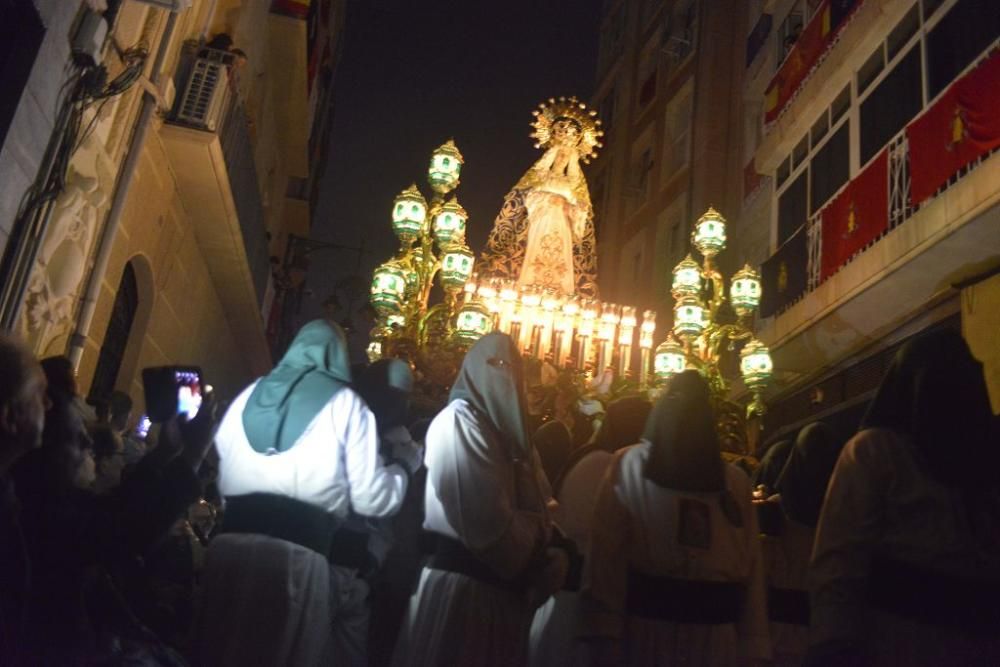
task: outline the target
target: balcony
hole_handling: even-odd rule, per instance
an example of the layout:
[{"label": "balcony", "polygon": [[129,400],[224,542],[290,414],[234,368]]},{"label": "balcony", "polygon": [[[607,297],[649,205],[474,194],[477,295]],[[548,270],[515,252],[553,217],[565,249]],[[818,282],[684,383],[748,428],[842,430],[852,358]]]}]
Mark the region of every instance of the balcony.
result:
[{"label": "balcony", "polygon": [[[823,4],[779,67],[767,88],[765,95],[764,135],[755,155],[758,169],[763,173],[773,173],[822,112],[849,83],[863,61],[898,22],[910,5],[892,0],[855,0],[853,11],[842,19],[842,23],[823,36],[825,12],[831,3]],[[787,81],[783,87],[778,83],[783,77]]]},{"label": "balcony", "polygon": [[822,211],[806,223],[808,251],[806,294],[775,317],[763,319],[760,335],[774,350],[776,367],[807,375],[828,367],[874,343],[917,316],[944,303],[957,294],[956,285],[1000,263],[999,233],[1000,225],[1000,151],[992,151],[964,167],[939,189],[934,197],[915,208],[910,197],[909,148],[904,132],[888,146],[887,164],[889,184],[887,229],[824,279]]},{"label": "balcony", "polygon": [[270,271],[265,219],[248,118],[242,102],[229,78],[230,54],[210,49],[195,50],[191,46],[178,69],[177,90],[181,92],[175,108],[161,130],[161,135],[176,178],[179,196],[190,219],[203,252],[216,290],[233,330],[239,333],[250,359],[267,361],[268,357],[261,311]]}]

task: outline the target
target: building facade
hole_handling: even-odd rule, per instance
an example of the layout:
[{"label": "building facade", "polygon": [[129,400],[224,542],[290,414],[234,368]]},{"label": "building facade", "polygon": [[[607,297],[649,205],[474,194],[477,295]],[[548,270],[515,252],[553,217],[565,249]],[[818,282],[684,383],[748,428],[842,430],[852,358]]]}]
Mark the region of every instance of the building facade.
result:
[{"label": "building facade", "polygon": [[[77,363],[81,392],[99,400],[117,387],[141,399],[141,368],[166,364],[202,365],[206,379],[227,399],[271,364],[264,326],[275,295],[271,257],[281,256],[288,233],[306,233],[310,216],[296,183],[308,181],[309,108],[306,15],[288,11],[288,3],[244,0],[211,0],[46,2],[42,0],[4,0],[17,6],[19,19],[37,39],[24,46],[21,81],[0,152],[0,227],[4,232],[4,325],[24,337],[39,356],[67,354]],[[67,92],[103,66],[107,83],[81,95],[66,125]],[[38,184],[46,185],[46,204],[31,206]],[[49,156],[61,145],[63,160],[53,162]]]},{"label": "building facade", "polygon": [[[739,86],[742,72],[738,44],[743,33],[740,8],[745,3],[728,0],[616,0],[604,3],[596,92],[592,101],[604,123],[606,148],[587,174],[597,223],[599,277],[603,300],[633,303],[660,312],[659,329],[666,332],[672,310],[669,293],[672,268],[687,254],[692,223],[710,204],[733,219],[740,200],[734,191],[739,172],[730,151],[731,129],[742,109],[730,92]],[[726,269],[741,257],[719,257]]]},{"label": "building facade", "polygon": [[1000,412],[1000,185],[1000,54],[1000,13],[990,0],[754,0],[747,2],[680,0],[618,0],[604,3],[596,104],[607,130],[606,150],[588,175],[596,216],[602,298],[638,302],[659,312],[657,343],[671,326],[670,271],[687,254],[693,221],[711,204],[728,219],[729,248],[717,258],[725,276],[746,262],[762,270],[764,294],[755,330],[772,351],[776,373],[767,397],[766,435],[778,436],[822,417],[846,435],[852,432],[898,346],[911,335],[935,326],[959,327],[985,368],[995,411]]},{"label": "building facade", "polygon": [[764,297],[759,336],[771,346],[776,370],[769,427],[774,431],[792,431],[808,421],[823,417],[848,433],[855,428],[895,350],[909,336],[940,325],[959,328],[984,366],[995,411],[1000,411],[1000,333],[997,304],[1000,297],[1000,157],[1000,11],[987,0],[780,0],[750,3],[744,83],[744,203],[741,216],[748,244],[763,250]]}]

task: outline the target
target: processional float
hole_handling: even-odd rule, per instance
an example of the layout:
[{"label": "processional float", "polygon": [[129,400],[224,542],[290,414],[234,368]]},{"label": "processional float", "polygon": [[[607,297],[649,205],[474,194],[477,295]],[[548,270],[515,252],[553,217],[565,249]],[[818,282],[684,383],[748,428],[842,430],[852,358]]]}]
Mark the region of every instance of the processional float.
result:
[{"label": "processional float", "polygon": [[[369,358],[396,357],[407,359],[416,368],[425,392],[442,395],[452,383],[467,348],[485,333],[498,329],[512,336],[534,373],[528,373],[536,385],[573,390],[577,396],[606,401],[627,393],[655,393],[672,375],[692,367],[706,376],[713,393],[723,448],[736,455],[748,454],[746,420],[764,415],[762,392],[772,376],[772,362],[767,347],[753,337],[753,319],[762,292],[759,274],[747,265],[733,276],[728,289],[713,259],[726,247],[726,221],[712,207],[695,223],[690,242],[703,258],[700,266],[690,254],[672,271],[673,325],[656,349],[657,313],[636,307],[599,300],[593,211],[582,166],[594,159],[603,133],[595,112],[574,97],[550,99],[533,112],[532,135],[543,154],[508,193],[478,262],[464,239],[469,217],[454,195],[465,160],[451,139],[433,152],[426,177],[433,194],[429,203],[414,183],[393,201],[392,225],[400,244],[398,254],[374,270],[370,300],[379,317],[369,347]],[[741,381],[753,396],[745,410],[730,398],[731,387],[719,366],[724,354],[736,354],[739,347]],[[436,277],[444,298],[432,306],[429,302]]]}]

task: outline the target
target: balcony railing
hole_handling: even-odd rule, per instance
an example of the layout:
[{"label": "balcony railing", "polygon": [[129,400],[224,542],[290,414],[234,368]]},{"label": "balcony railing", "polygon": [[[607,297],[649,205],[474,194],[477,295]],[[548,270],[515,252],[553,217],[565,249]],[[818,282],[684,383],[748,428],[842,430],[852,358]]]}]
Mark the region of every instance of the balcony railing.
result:
[{"label": "balcony railing", "polygon": [[[853,179],[840,188],[821,209],[805,221],[806,247],[806,278],[803,292],[788,299],[775,309],[774,314],[780,315],[845,266],[864,253],[891,232],[908,221],[919,211],[950,188],[954,186],[1000,149],[1000,138],[979,137],[979,154],[955,169],[945,180],[943,172],[933,194],[914,191],[911,167],[913,160],[909,137],[920,120],[927,114],[941,111],[941,105],[952,103],[948,95],[952,87],[970,82],[970,77],[977,77],[990,86],[1000,62],[1000,40],[972,64],[918,116],[892,138],[884,149],[885,163],[879,167],[882,151]],[[884,227],[858,247],[849,256],[837,257],[844,249],[823,249],[823,216],[833,210],[841,196],[860,181],[862,172],[868,176],[869,169],[878,167],[888,185],[882,212]],[[998,107],[985,103],[979,114],[1000,114]],[[941,150],[953,151],[945,139],[940,139]],[[949,136],[955,131],[950,124],[947,128]],[[947,119],[951,119],[953,114],[949,106]],[[771,258],[778,258],[779,250]],[[857,190],[849,196],[855,198]],[[979,122],[987,122],[981,117]],[[925,136],[918,133],[915,137]]]},{"label": "balcony railing", "polygon": [[232,77],[233,56],[229,52],[206,48],[196,49],[189,44],[178,68],[177,89],[182,91],[168,122],[194,129],[214,133],[218,138],[224,158],[226,170],[258,303],[262,303],[270,272],[268,240],[263,206],[246,108]]}]

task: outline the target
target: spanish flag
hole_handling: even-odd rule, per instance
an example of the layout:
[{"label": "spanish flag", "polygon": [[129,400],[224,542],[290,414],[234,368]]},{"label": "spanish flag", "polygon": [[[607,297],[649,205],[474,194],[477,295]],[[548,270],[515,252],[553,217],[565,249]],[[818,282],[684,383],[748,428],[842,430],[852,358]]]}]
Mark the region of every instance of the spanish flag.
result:
[{"label": "spanish flag", "polygon": [[862,4],[863,0],[823,0],[810,20],[801,33],[782,64],[772,79],[765,93],[765,121],[769,123],[775,120],[782,110],[809,75],[816,64],[829,47],[847,18]]}]

